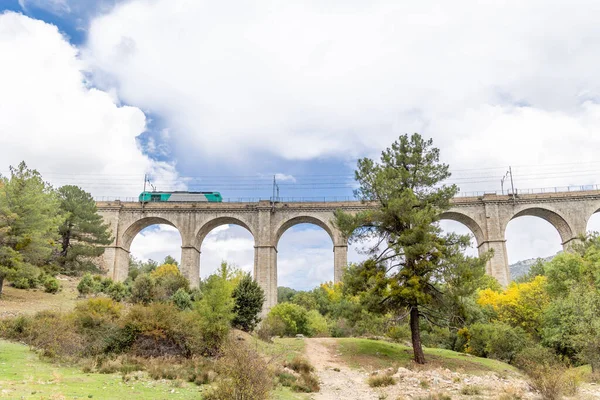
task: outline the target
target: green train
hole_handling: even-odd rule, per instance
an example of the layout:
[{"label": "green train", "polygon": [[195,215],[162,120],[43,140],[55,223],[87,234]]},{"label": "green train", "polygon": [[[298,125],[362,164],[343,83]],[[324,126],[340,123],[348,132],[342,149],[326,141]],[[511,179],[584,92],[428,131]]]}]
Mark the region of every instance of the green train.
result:
[{"label": "green train", "polygon": [[218,192],[192,192],[177,191],[173,192],[142,192],[139,196],[139,201],[143,203],[150,202],[222,202],[222,195]]}]

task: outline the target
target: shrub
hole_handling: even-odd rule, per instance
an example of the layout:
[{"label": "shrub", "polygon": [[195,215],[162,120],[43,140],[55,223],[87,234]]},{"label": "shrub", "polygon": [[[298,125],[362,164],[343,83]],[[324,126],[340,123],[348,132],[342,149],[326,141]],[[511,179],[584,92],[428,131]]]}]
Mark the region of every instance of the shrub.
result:
[{"label": "shrub", "polygon": [[525,331],[520,328],[514,328],[508,325],[500,323],[492,324],[473,324],[467,331],[461,330],[460,334],[467,337],[466,352],[481,357],[488,357],[511,363],[513,362],[516,355],[527,346],[529,345],[531,341]]},{"label": "shrub", "polygon": [[329,336],[329,328],[326,319],[316,310],[310,310],[307,314],[307,331],[309,336],[314,337],[320,337]]},{"label": "shrub", "polygon": [[371,375],[368,379],[368,383],[370,387],[382,387],[394,385],[396,382],[394,378],[391,375],[387,374],[374,374],[376,375]]},{"label": "shrub", "polygon": [[348,337],[352,336],[352,329],[348,321],[344,318],[334,319],[330,324],[330,331],[332,337]]},{"label": "shrub", "polygon": [[42,350],[42,355],[52,358],[63,359],[75,359],[80,357],[84,354],[86,341],[76,330],[74,324],[74,320],[67,315],[49,311],[43,311],[38,313],[32,318],[23,338],[22,339],[30,345]]},{"label": "shrub", "polygon": [[166,276],[173,275],[180,275],[180,272],[178,266],[174,264],[164,264],[151,271],[150,274],[154,279],[160,279]]},{"label": "shrub", "polygon": [[60,289],[60,285],[57,279],[52,277],[48,277],[44,282],[44,291],[48,293],[53,293],[51,294],[57,293]]},{"label": "shrub", "polygon": [[246,400],[259,400],[268,399],[273,386],[273,373],[269,367],[268,363],[255,351],[243,343],[235,342],[237,343],[229,343],[224,347],[223,356],[217,363],[217,371],[221,374],[216,388],[203,397],[207,400],[229,400],[233,399]]},{"label": "shrub", "polygon": [[318,378],[314,374],[310,373],[301,373],[300,376],[292,386],[292,391],[308,393],[317,392],[320,390],[320,386]]},{"label": "shrub", "polygon": [[131,301],[134,303],[148,304],[154,300],[155,296],[155,280],[150,276],[146,274],[140,274],[134,281],[131,290]]},{"label": "shrub", "polygon": [[182,288],[179,288],[171,298],[172,301],[179,310],[182,310],[191,309],[193,303],[192,302],[190,294]]},{"label": "shrub", "polygon": [[189,280],[184,276],[180,272],[176,274],[165,275],[161,277],[156,279],[156,297],[165,300],[173,296],[177,291],[181,289],[187,292],[190,288]]},{"label": "shrub", "polygon": [[275,336],[283,336],[285,332],[285,328],[286,326],[282,319],[276,316],[268,315],[260,324],[257,330],[257,334],[260,339],[266,342],[272,342],[271,338]]},{"label": "shrub", "polygon": [[107,293],[107,292],[109,288],[114,282],[111,278],[105,277],[107,278],[101,278],[103,277],[96,275],[101,279],[97,279],[96,281],[98,285],[99,289],[100,292]]},{"label": "shrub", "polygon": [[474,385],[468,385],[462,387],[460,393],[464,395],[481,395],[482,391],[481,387]]},{"label": "shrub", "polygon": [[20,278],[18,278],[12,283],[15,288],[20,289],[28,289],[32,288],[32,286],[29,279],[22,277]]},{"label": "shrub", "polygon": [[94,298],[77,304],[74,314],[76,322],[81,326],[87,328],[96,328],[108,321],[113,322],[120,318],[123,306],[109,298]]},{"label": "shrub", "polygon": [[411,335],[410,330],[408,324],[401,324],[399,325],[394,325],[389,328],[386,334],[386,336],[395,342],[402,342],[410,339]]},{"label": "shrub", "polygon": [[277,317],[281,319],[285,325],[284,335],[290,336],[294,336],[297,334],[303,334],[308,335],[308,316],[307,310],[300,306],[290,303],[281,303],[273,307],[270,312],[269,316]]},{"label": "shrub", "polygon": [[244,274],[240,281],[233,292],[234,304],[233,311],[235,315],[233,322],[234,326],[244,331],[249,332],[253,331],[256,326],[260,321],[259,315],[262,309],[263,304],[265,300],[265,295],[263,289],[252,278],[250,274]]},{"label": "shrub", "polygon": [[301,356],[298,355],[290,361],[284,363],[284,366],[298,373],[309,373],[314,371],[314,368],[310,362]]},{"label": "shrub", "polygon": [[567,391],[572,393],[577,391],[578,382],[574,374],[567,373],[567,368],[561,363],[556,355],[549,349],[538,345],[536,346],[527,348],[517,355],[515,360],[515,364],[526,372],[530,379],[530,385],[542,395],[543,399],[548,400],[560,399]]},{"label": "shrub", "polygon": [[126,285],[121,282],[112,282],[110,286],[109,285],[105,292],[112,300],[119,302],[123,301],[124,299],[128,297],[130,293],[129,289]]},{"label": "shrub", "polygon": [[77,289],[80,295],[84,296],[100,292],[100,286],[97,280],[94,279],[91,274],[87,273],[82,277],[78,285]]},{"label": "shrub", "polygon": [[109,340],[111,350],[117,352],[130,348],[131,354],[143,357],[178,356],[191,356],[194,345],[194,337],[199,335],[191,319],[185,319],[184,314],[180,312],[171,304],[154,303],[148,306],[137,305],[131,308],[128,314],[122,318],[120,330]]}]

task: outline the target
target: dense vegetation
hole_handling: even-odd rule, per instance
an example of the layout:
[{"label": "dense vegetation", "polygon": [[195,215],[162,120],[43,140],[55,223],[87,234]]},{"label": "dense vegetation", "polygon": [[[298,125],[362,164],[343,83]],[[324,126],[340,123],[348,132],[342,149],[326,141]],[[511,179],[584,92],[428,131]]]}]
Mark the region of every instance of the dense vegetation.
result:
[{"label": "dense vegetation", "polygon": [[24,162],[15,168],[10,166],[10,177],[0,177],[0,295],[5,278],[18,288],[29,288],[43,285],[47,292],[56,292],[59,288],[58,281],[52,277],[58,273],[77,274],[83,271],[98,271],[94,259],[103,253],[103,246],[112,242],[108,227],[97,213],[95,202],[91,196],[76,186],[64,186],[56,190],[44,181],[37,171],[28,169]]}]

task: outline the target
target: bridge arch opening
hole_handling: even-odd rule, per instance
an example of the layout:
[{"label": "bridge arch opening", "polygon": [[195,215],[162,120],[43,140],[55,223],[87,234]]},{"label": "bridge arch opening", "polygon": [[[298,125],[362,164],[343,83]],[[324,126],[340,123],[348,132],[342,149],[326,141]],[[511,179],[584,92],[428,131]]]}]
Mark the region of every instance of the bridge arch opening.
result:
[{"label": "bridge arch opening", "polygon": [[277,250],[277,281],[279,287],[285,287],[297,290],[311,290],[322,283],[334,280],[334,255],[333,248],[335,241],[333,227],[316,217],[296,217],[287,221],[276,231],[275,242]]},{"label": "bridge arch opening", "polygon": [[539,208],[529,208],[517,212],[508,223],[505,230],[506,247],[511,280],[513,280],[526,273],[531,265],[539,258],[548,259],[563,251],[563,244],[568,242],[573,236],[571,229],[565,220],[558,214],[550,210]]},{"label": "bridge arch opening", "polygon": [[471,238],[470,246],[465,250],[465,254],[469,256],[479,256],[478,248],[484,241],[483,231],[477,222],[467,215],[461,213],[449,211],[441,215],[439,225],[442,230],[447,233],[451,233],[452,232],[461,235],[469,235]]},{"label": "bridge arch opening", "polygon": [[600,233],[600,209],[598,209],[591,215],[587,222],[586,227],[586,232],[589,233]]},{"label": "bridge arch opening", "polygon": [[[137,221],[130,226],[125,232],[122,238],[121,246],[124,250],[129,251],[129,256],[132,262],[139,266],[143,263],[155,262],[158,265],[162,264],[166,257],[172,257],[179,265],[181,260],[181,254],[182,238],[180,233],[176,226],[166,219],[154,217],[148,217]],[[126,276],[129,274],[129,264],[126,265],[127,270],[120,273]]]},{"label": "bridge arch opening", "polygon": [[220,217],[212,220],[203,225],[199,230],[196,236],[196,245],[201,254],[199,267],[200,271],[200,278],[205,279],[220,267],[221,262],[225,261],[229,264],[246,272],[254,276],[255,241],[253,232],[247,223],[239,219],[231,217]]}]

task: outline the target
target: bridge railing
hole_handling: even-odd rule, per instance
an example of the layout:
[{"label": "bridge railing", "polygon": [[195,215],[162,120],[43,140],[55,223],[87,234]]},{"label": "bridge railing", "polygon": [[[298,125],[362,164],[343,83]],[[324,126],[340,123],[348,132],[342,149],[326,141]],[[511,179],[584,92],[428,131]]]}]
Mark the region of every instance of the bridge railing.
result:
[{"label": "bridge railing", "polygon": [[[534,194],[559,193],[562,192],[572,192],[593,191],[600,190],[600,185],[596,184],[589,185],[575,185],[567,186],[547,187],[541,188],[515,189],[515,195]],[[512,195],[512,191],[510,190],[498,191],[482,191],[460,192],[456,197],[479,197],[487,194],[502,195]]]},{"label": "bridge railing", "polygon": [[[515,189],[515,194],[519,195],[528,194],[538,194],[568,192],[579,192],[600,190],[600,185],[595,184],[591,185],[581,185],[563,186],[539,188],[523,189]],[[340,202],[353,201],[358,200],[352,196],[321,196],[317,197],[279,197],[274,200],[277,202]],[[481,191],[459,192],[457,197],[480,197],[486,195],[512,195],[511,189],[503,191]],[[262,200],[272,201],[272,198],[264,197],[233,197],[229,198],[223,198],[223,202],[229,202],[234,203],[238,202],[251,203],[255,203]],[[99,202],[113,201],[130,202],[138,202],[138,197],[126,197],[100,196],[93,198]]]}]

